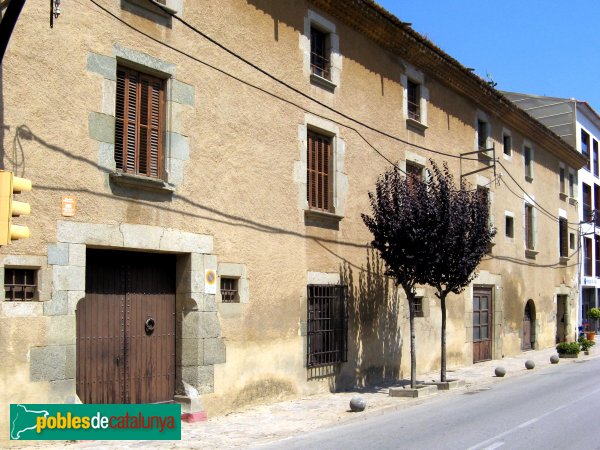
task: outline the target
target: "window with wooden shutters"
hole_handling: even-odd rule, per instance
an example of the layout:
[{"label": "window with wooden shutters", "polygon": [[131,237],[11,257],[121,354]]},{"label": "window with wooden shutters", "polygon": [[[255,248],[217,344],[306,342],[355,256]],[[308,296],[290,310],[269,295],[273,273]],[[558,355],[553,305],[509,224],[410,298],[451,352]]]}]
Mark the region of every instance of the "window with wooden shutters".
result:
[{"label": "window with wooden shutters", "polygon": [[534,250],[535,248],[534,220],[533,213],[533,206],[529,204],[525,204],[525,242],[527,250]]},{"label": "window with wooden shutters", "polygon": [[568,257],[568,223],[567,219],[561,217],[559,220],[559,256],[564,258]]},{"label": "window with wooden shutters", "polygon": [[309,131],[308,136],[307,175],[307,198],[310,209],[331,212],[332,160],[332,138]]},{"label": "window with wooden shutters", "polygon": [[163,173],[163,140],[164,80],[119,66],[117,72],[116,118],[115,135],[115,159],[117,169],[127,173],[155,178],[161,178]]}]

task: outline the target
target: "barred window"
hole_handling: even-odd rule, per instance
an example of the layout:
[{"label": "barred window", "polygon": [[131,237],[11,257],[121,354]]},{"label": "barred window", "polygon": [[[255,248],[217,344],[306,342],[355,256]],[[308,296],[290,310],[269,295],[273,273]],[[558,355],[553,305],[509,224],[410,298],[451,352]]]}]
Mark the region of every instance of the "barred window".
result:
[{"label": "barred window", "polygon": [[5,301],[33,301],[35,294],[37,285],[36,280],[36,271],[32,269],[5,268]]},{"label": "barred window", "polygon": [[419,122],[421,121],[420,101],[421,101],[420,86],[419,84],[409,80],[407,82],[407,95],[408,117]]},{"label": "barred window", "polygon": [[421,297],[415,297],[414,300],[413,305],[413,309],[415,317],[424,317],[423,304],[423,298]]},{"label": "barred window", "polygon": [[308,316],[307,325],[307,367],[314,367],[347,362],[347,310],[346,287],[339,285],[309,285],[307,291]]},{"label": "barred window", "polygon": [[235,278],[231,278],[221,277],[220,289],[222,301],[224,303],[239,303],[238,286],[238,280]]},{"label": "barred window", "polygon": [[320,77],[330,80],[331,78],[330,61],[329,38],[329,34],[321,31],[311,26],[311,33],[310,37],[311,43],[311,72]]}]

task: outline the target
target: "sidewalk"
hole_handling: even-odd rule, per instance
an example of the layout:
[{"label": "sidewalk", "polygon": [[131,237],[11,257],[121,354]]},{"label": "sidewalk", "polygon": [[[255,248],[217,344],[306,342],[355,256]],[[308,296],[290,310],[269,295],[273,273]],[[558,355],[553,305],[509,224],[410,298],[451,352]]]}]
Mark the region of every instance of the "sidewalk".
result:
[{"label": "sidewalk", "polygon": [[[142,441],[138,442],[98,441],[53,444],[40,442],[39,448],[53,448],[86,449],[109,448],[130,449],[151,447],[155,449],[193,448],[198,449],[226,449],[255,446],[351,420],[361,420],[368,417],[430,401],[430,397],[414,399],[389,397],[388,386],[371,389],[367,392],[347,392],[322,394],[294,400],[253,407],[237,413],[211,418],[206,422],[190,424],[182,422],[182,441]],[[529,351],[513,357],[489,361],[448,371],[448,378],[464,379],[465,387],[458,388],[459,392],[474,391],[487,388],[496,383],[544,370],[551,370],[550,356],[556,353],[554,348],[537,351]],[[349,401],[354,395],[359,395],[367,401],[367,409],[361,413],[353,413],[349,411]],[[600,357],[600,351],[593,348],[588,357],[581,352],[578,359],[561,359],[559,365],[571,364],[587,359]],[[419,377],[419,381],[431,381],[439,378],[439,372],[432,372]],[[507,372],[504,378],[495,377],[494,370],[498,365],[504,367]],[[530,371],[525,368],[524,364],[529,358],[536,363],[535,369]],[[437,393],[437,395],[452,395],[454,391]],[[30,441],[28,448],[32,448]]]}]

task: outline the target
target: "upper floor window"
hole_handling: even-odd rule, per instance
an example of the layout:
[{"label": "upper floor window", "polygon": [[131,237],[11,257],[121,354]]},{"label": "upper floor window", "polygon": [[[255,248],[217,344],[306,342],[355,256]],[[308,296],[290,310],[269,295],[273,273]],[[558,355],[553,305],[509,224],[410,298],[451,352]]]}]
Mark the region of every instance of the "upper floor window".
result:
[{"label": "upper floor window", "polygon": [[308,130],[307,179],[307,197],[309,208],[329,212],[332,210],[331,200],[332,168],[332,141],[331,137],[325,136]]},{"label": "upper floor window", "polygon": [[533,179],[533,152],[531,147],[526,145],[523,149],[524,158],[525,178],[529,180]]},{"label": "upper floor window", "polygon": [[422,180],[423,178],[423,166],[420,165],[412,161],[406,161],[406,176],[410,178],[414,178],[418,180]]},{"label": "upper floor window", "polygon": [[559,166],[559,193],[564,195],[565,193],[566,195],[566,171],[565,167],[561,166],[560,168]]},{"label": "upper floor window", "polygon": [[488,124],[485,120],[478,119],[477,124],[477,138],[478,146],[479,150],[486,150],[488,145],[487,146],[487,141],[489,136],[488,129]]},{"label": "upper floor window", "polygon": [[585,237],[584,240],[583,250],[584,268],[584,276],[593,276],[592,269],[592,239]]},{"label": "upper floor window", "polygon": [[510,157],[512,154],[512,136],[509,134],[505,132],[504,134],[503,132],[503,152],[505,156]]},{"label": "upper floor window", "polygon": [[5,268],[4,279],[5,301],[31,301],[35,300],[35,294],[37,286],[36,274],[36,270],[32,269],[12,268]]},{"label": "upper floor window", "polygon": [[117,86],[115,122],[115,160],[117,169],[128,173],[155,178],[162,178],[163,171],[164,80],[144,74],[134,70],[118,66],[117,71]]},{"label": "upper floor window", "polygon": [[560,217],[559,220],[559,256],[564,258],[568,256],[568,222],[566,218]]},{"label": "upper floor window", "polygon": [[407,80],[407,88],[408,116],[409,118],[419,122],[421,121],[420,103],[421,99],[420,90],[420,85],[412,80]]},{"label": "upper floor window", "polygon": [[598,177],[599,173],[599,156],[598,141],[594,139],[592,140],[593,144],[592,146],[593,148],[593,172],[596,177]]},{"label": "upper floor window", "polygon": [[569,178],[568,189],[569,187],[568,193],[570,198],[575,198],[577,191],[576,187],[577,183],[576,176],[571,170],[569,173]]},{"label": "upper floor window", "polygon": [[581,148],[582,154],[586,157],[587,161],[585,166],[588,171],[590,170],[590,136],[587,132],[582,129],[581,132]]},{"label": "upper floor window", "polygon": [[592,193],[591,186],[587,185],[586,183],[582,183],[582,191],[583,213],[583,220],[588,221],[592,220],[592,212],[593,214],[592,205]]},{"label": "upper floor window", "polygon": [[329,80],[331,79],[329,49],[329,34],[321,31],[311,26],[311,72],[316,75]]},{"label": "upper floor window", "polygon": [[536,246],[535,231],[535,227],[534,206],[528,203],[525,203],[525,211],[524,215],[525,229],[525,246],[526,250],[534,251]]}]

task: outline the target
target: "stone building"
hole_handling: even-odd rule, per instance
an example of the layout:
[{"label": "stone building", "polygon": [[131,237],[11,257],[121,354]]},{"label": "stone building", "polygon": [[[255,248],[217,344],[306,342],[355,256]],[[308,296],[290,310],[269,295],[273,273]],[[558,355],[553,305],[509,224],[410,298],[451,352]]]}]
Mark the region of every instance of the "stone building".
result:
[{"label": "stone building", "polygon": [[577,242],[577,233],[573,233],[571,250],[578,249],[579,277],[579,291],[578,324],[587,329],[594,329],[598,325],[587,319],[587,313],[590,308],[600,306],[600,233],[600,217],[598,212],[600,208],[600,167],[599,152],[600,130],[600,116],[587,102],[574,99],[560,98],[510,92],[503,93],[518,106],[541,122],[575,148],[586,158],[586,164],[578,171],[571,168],[561,167],[560,194],[577,204],[580,224],[580,240]]},{"label": "stone building", "polygon": [[[34,191],[21,196],[32,204],[32,216],[15,220],[30,226],[33,237],[0,249],[6,296],[0,304],[1,402],[131,402],[180,401],[187,410],[218,414],[250,404],[405,377],[409,366],[406,300],[383,274],[383,263],[367,245],[371,238],[359,215],[369,211],[368,195],[378,176],[395,162],[404,170],[422,174],[431,158],[448,163],[456,177],[485,168],[466,177],[472,186],[488,189],[497,237],[471,288],[449,299],[448,346],[449,367],[515,354],[524,348],[553,346],[557,336],[574,335],[577,276],[571,253],[563,254],[559,245],[568,221],[577,221],[577,208],[559,196],[559,167],[580,168],[585,162],[579,153],[439,48],[369,0],[351,2],[234,0],[223,2],[168,0],[166,12],[149,0],[88,0],[66,3],[51,29],[45,2],[26,3],[2,63],[0,105],[3,167],[33,181]],[[417,328],[418,372],[439,368],[440,311],[432,292],[423,286]],[[77,204],[74,215],[60,207],[66,196]],[[461,158],[461,154],[483,150],[479,157]]]}]

